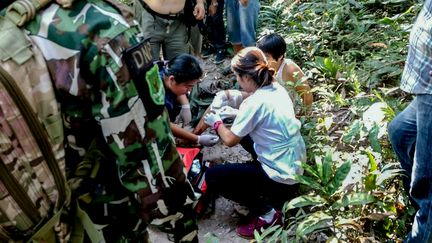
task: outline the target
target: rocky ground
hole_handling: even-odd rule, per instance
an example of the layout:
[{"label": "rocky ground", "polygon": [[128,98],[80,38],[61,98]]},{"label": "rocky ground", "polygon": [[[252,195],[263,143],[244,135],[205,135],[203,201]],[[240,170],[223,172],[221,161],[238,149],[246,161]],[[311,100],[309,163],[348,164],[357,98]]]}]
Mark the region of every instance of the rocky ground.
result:
[{"label": "rocky ground", "polygon": [[[238,205],[226,199],[219,197],[216,201],[215,210],[213,213],[206,215],[199,219],[199,242],[244,243],[249,242],[249,241],[238,236],[235,231],[238,218],[238,212],[242,210]],[[230,162],[243,162],[249,160],[250,158],[249,154],[238,145],[234,147],[230,148],[220,143],[212,147],[207,147],[203,148],[204,161],[210,161],[214,163],[221,163],[225,161]],[[213,58],[203,60],[201,58],[201,63],[204,70],[203,79],[201,85],[207,85],[224,80],[228,81],[229,77],[226,77],[220,74],[221,69],[229,64],[229,58],[222,64],[218,66],[213,64]],[[160,243],[169,242],[165,233],[159,231],[158,229],[150,227],[150,236],[151,242]],[[205,133],[211,132],[209,128]]]}]

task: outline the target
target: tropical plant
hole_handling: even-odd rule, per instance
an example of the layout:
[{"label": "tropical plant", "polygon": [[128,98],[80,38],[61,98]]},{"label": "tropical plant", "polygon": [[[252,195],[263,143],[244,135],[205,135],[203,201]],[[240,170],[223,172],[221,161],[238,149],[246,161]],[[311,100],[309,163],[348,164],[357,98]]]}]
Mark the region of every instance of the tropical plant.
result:
[{"label": "tropical plant", "polygon": [[[352,164],[350,160],[337,164],[332,158],[332,153],[328,152],[323,158],[316,158],[314,167],[303,163],[305,175],[299,175],[295,178],[306,187],[305,191],[309,192],[293,199],[285,204],[284,209],[285,215],[292,215],[286,222],[286,228],[276,226],[268,229],[261,234],[256,233],[255,238],[257,242],[272,242],[275,238],[281,242],[309,242],[320,233],[322,239],[328,242],[337,242],[362,240],[372,237],[368,233],[367,225],[383,225],[383,221],[387,226],[388,230],[382,230],[387,235],[394,234],[396,228],[406,223],[406,219],[395,221],[395,216],[402,213],[397,208],[405,208],[404,204],[394,200],[397,196],[386,191],[386,182],[401,174],[402,170],[395,164],[388,164],[380,170],[371,152],[366,152],[369,162],[369,169],[361,184],[350,183],[349,177]],[[298,209],[297,213],[293,215],[294,209]],[[400,235],[406,233],[406,231],[401,232],[399,228]]]}]

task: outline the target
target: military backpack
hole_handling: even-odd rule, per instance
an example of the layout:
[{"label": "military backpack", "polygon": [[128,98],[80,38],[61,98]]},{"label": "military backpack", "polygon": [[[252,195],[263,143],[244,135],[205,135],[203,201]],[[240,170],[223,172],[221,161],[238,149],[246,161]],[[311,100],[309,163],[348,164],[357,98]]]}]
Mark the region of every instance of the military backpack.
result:
[{"label": "military backpack", "polygon": [[[4,9],[0,17],[0,242],[50,242],[67,241],[63,230],[65,226],[60,223],[60,217],[64,209],[70,206],[70,191],[65,178],[65,153],[63,143],[63,130],[62,117],[57,103],[51,78],[42,54],[38,48],[20,27],[36,16],[38,10],[49,4],[52,0],[17,0]],[[99,233],[89,236],[93,242],[104,241]],[[86,215],[83,211],[78,211],[78,217],[85,219]],[[64,7],[70,5],[72,0],[63,0]],[[80,224],[89,224],[89,220],[81,220]]]}]

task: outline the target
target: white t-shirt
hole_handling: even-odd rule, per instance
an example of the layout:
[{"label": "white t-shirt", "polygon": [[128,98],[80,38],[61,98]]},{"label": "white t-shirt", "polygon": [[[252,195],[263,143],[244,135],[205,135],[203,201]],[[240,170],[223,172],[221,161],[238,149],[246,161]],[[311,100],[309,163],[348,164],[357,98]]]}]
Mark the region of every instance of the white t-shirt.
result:
[{"label": "white t-shirt", "polygon": [[278,182],[288,184],[294,184],[293,175],[303,173],[303,169],[298,161],[306,162],[306,154],[305,145],[300,133],[301,122],[295,118],[292,102],[286,90],[279,83],[275,82],[273,84],[260,88],[253,94],[243,101],[240,107],[231,129],[234,134],[240,137],[250,135],[254,143],[254,148],[257,154],[258,158],[269,177]]}]

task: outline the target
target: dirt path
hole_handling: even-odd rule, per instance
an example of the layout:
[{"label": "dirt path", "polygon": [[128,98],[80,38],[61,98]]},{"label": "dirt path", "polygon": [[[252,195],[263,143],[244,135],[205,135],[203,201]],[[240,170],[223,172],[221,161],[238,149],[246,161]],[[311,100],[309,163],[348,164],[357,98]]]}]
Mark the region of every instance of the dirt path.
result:
[{"label": "dirt path", "polygon": [[[249,241],[238,236],[235,231],[238,218],[238,215],[234,209],[234,203],[226,199],[219,197],[216,201],[215,210],[212,214],[203,216],[198,222],[199,226],[199,242],[215,242],[210,240],[212,236],[217,238],[220,243],[245,243]],[[203,152],[204,160],[216,163],[220,163],[224,161],[235,162],[243,162],[249,160],[250,158],[249,154],[238,145],[231,148],[227,147],[220,143],[212,147],[203,148]],[[219,73],[221,68],[229,64],[229,59],[225,60],[224,64],[217,66],[212,63],[212,58],[200,61],[204,71],[202,84],[207,84],[210,82],[216,82],[222,79],[229,79]],[[166,234],[151,226],[149,230],[151,242],[160,243],[170,242],[167,238]],[[205,133],[211,132],[208,128]]]}]

